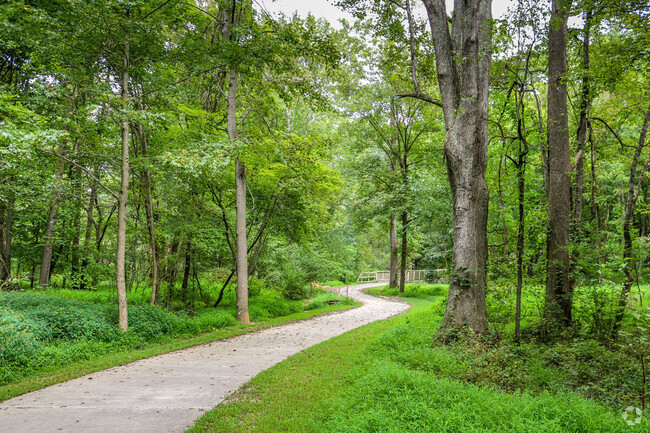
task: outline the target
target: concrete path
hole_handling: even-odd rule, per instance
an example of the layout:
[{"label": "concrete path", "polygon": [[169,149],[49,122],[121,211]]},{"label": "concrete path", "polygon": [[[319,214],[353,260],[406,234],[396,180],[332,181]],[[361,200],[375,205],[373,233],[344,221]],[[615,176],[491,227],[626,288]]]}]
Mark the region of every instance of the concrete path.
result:
[{"label": "concrete path", "polygon": [[208,410],[212,409],[233,392],[260,372],[311,346],[371,322],[389,318],[406,310],[409,305],[368,295],[361,291],[376,284],[350,286],[350,296],[363,302],[362,307],[335,313],[330,313],[307,320],[267,329],[142,360],[95,373],[37,391],[0,403],[0,433],[105,432],[113,433],[150,432],[160,433],[183,432]]}]

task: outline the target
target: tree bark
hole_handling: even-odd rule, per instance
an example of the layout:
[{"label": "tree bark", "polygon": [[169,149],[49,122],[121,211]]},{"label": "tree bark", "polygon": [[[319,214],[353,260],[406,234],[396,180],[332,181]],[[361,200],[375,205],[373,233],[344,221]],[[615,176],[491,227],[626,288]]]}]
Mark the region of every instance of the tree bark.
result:
[{"label": "tree bark", "polygon": [[[38,284],[40,288],[45,288],[49,285],[55,236],[55,228],[62,195],[61,191],[65,166],[64,158],[59,157],[57,160],[57,166],[55,174],[55,181],[52,196],[52,202],[49,211],[44,240],[44,245],[41,260],[41,264]],[[59,145],[59,153],[64,154],[63,145]]]},{"label": "tree bark", "polygon": [[390,257],[389,288],[393,289],[398,287],[398,270],[399,266],[398,261],[397,229],[397,219],[396,215],[391,215],[390,242]]},{"label": "tree bark", "polygon": [[15,191],[9,191],[4,209],[0,214],[2,225],[0,229],[0,284],[11,276],[11,255],[13,232],[13,217],[15,202]]},{"label": "tree bark", "polygon": [[485,301],[486,283],[488,195],[485,178],[487,163],[487,136],[489,73],[491,60],[491,0],[470,0],[455,3],[450,32],[444,0],[423,0],[428,14],[434,45],[439,86],[441,91],[446,133],[444,150],[453,203],[452,213],[454,250],[451,280],[445,315],[439,332],[443,339],[450,332],[466,326],[478,333],[487,333],[488,329]]},{"label": "tree bark", "polygon": [[[146,166],[142,171],[144,194],[145,192],[145,206],[148,230],[149,234],[152,276],[151,281],[152,291],[150,301],[150,305],[156,305],[160,303],[160,282],[159,271],[160,267],[159,260],[159,249],[155,231],[155,220],[153,202],[153,190],[151,172]],[[149,157],[148,148],[148,143],[145,131],[141,127],[139,134],[142,150],[142,156],[146,161]]]},{"label": "tree bark", "polygon": [[237,258],[236,262],[237,276],[236,300],[237,306],[237,320],[243,323],[250,323],[248,307],[248,261],[247,244],[246,221],[246,188],[245,167],[237,157],[235,162],[236,182],[236,246]]},{"label": "tree bark", "polygon": [[571,324],[572,314],[572,289],[570,276],[569,239],[571,212],[571,184],[570,180],[571,162],[567,99],[566,70],[567,60],[567,21],[571,0],[553,0],[549,30],[548,93],[548,118],[547,125],[548,147],[548,180],[547,191],[549,226],[549,232],[547,238],[547,266],[545,320],[542,329],[545,336],[551,337]]},{"label": "tree bark", "polygon": [[[89,257],[91,253],[90,244],[93,226],[94,226],[93,210],[97,195],[97,189],[94,181],[90,188],[90,195],[88,203],[86,224],[84,242],[82,264],[81,262],[80,283],[80,290],[86,290],[87,276],[86,272],[89,261]],[[94,173],[98,174],[97,168]]]},{"label": "tree bark", "polygon": [[407,242],[408,218],[408,212],[403,211],[401,216],[402,222],[402,228],[401,233],[402,237],[401,248],[401,260],[400,271],[399,292],[404,294],[405,288],[406,278],[407,256],[408,245]]},{"label": "tree bark", "polygon": [[185,249],[185,262],[184,271],[181,289],[181,295],[183,303],[188,307],[188,286],[191,267],[191,236],[188,236]]},{"label": "tree bark", "polygon": [[[128,328],[128,317],[126,293],[126,277],[125,273],[127,208],[129,181],[129,144],[130,138],[129,123],[127,119],[123,118],[120,123],[121,129],[121,177],[120,190],[118,198],[118,216],[116,264],[116,280],[118,307],[119,316],[118,323],[120,330],[126,332]],[[124,109],[128,108],[129,92],[129,44],[127,40],[124,45],[123,69],[121,75],[121,94],[122,104]],[[121,115],[126,116],[126,112]]]},{"label": "tree bark", "polygon": [[[235,162],[236,204],[236,270],[237,276],[236,299],[236,319],[242,323],[250,323],[248,304],[248,258],[246,220],[246,179],[245,166],[237,156]],[[227,105],[227,129],[230,142],[236,141],[238,137],[236,120],[237,106],[237,96],[238,72],[232,66],[229,71],[229,81]],[[231,40],[230,27],[236,23],[236,8],[237,0],[232,1],[232,11],[226,14],[223,36],[227,40]]]},{"label": "tree bark", "polygon": [[582,88],[580,104],[580,116],[577,134],[578,148],[577,152],[575,184],[574,209],[574,220],[576,225],[578,229],[582,221],[583,196],[584,186],[584,155],[587,138],[588,122],[588,112],[590,104],[590,57],[589,53],[590,45],[591,12],[590,10],[585,13],[583,52],[583,67]]},{"label": "tree bark", "polygon": [[623,285],[620,295],[613,331],[615,333],[619,330],[621,325],[632,286],[634,282],[635,257],[633,249],[633,231],[634,215],[639,192],[645,169],[650,160],[646,164],[643,168],[641,175],[638,177],[638,164],[645,144],[648,128],[650,124],[650,107],[648,107],[640,134],[639,143],[638,141],[630,168],[628,191],[623,222],[623,258],[625,279]]}]

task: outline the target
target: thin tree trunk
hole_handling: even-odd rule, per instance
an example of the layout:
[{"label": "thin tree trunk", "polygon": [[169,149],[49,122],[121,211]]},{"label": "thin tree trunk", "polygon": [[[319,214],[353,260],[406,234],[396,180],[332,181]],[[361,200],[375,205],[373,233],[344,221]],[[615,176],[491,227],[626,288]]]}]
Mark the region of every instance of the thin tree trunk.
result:
[{"label": "thin tree trunk", "polygon": [[8,194],[4,211],[3,225],[1,229],[2,242],[0,242],[0,282],[3,282],[11,276],[11,255],[13,232],[13,218],[15,203],[15,193],[12,189]]},{"label": "thin tree trunk", "polygon": [[542,329],[545,336],[550,337],[557,334],[571,323],[572,315],[572,291],[570,275],[569,238],[571,207],[571,185],[570,181],[571,163],[567,99],[566,71],[567,21],[571,0],[553,0],[549,31],[548,103],[548,187],[547,192],[549,223],[549,232],[547,238],[547,266],[545,319]]},{"label": "thin tree trunk", "polygon": [[[246,177],[245,166],[237,156],[235,162],[236,204],[236,267],[237,277],[236,300],[236,318],[242,323],[250,323],[248,304],[248,263],[246,221]],[[232,66],[229,71],[229,83],[227,105],[227,128],[230,141],[235,142],[238,138],[236,118],[237,108],[237,96],[238,72]],[[232,10],[226,18],[223,33],[224,39],[231,40],[230,27],[236,24],[236,8],[237,0],[233,0]]]},{"label": "thin tree trunk", "polygon": [[[55,236],[55,228],[60,204],[62,196],[61,192],[65,165],[63,157],[57,158],[57,166],[55,174],[55,181],[52,196],[52,202],[49,211],[44,240],[44,244],[41,261],[39,280],[38,284],[40,288],[45,288],[49,285]],[[59,153],[64,154],[64,149],[61,144],[59,148]]]},{"label": "thin tree trunk", "polygon": [[[142,172],[145,196],[145,206],[150,244],[150,253],[152,272],[152,278],[151,282],[152,290],[150,302],[151,305],[159,304],[160,300],[159,261],[159,249],[155,231],[155,223],[153,203],[153,190],[150,170],[145,166]],[[149,156],[147,138],[144,130],[140,130],[140,139],[142,147],[142,156],[146,161]]]},{"label": "thin tree trunk", "polygon": [[176,265],[175,261],[176,257],[173,257],[178,253],[179,244],[178,240],[174,238],[171,245],[168,250],[169,254],[166,258],[165,275],[168,286],[168,292],[166,298],[165,305],[169,306],[170,303],[173,296],[175,282],[176,272]]},{"label": "thin tree trunk", "polygon": [[185,262],[183,278],[182,282],[181,291],[182,302],[187,306],[188,296],[188,286],[191,267],[191,236],[188,236],[185,249]]},{"label": "thin tree trunk", "polygon": [[398,287],[398,270],[399,266],[398,259],[397,231],[397,219],[396,215],[391,215],[390,242],[390,261],[389,284],[389,288],[393,289]]},{"label": "thin tree trunk", "polygon": [[[127,208],[129,181],[129,143],[130,139],[129,124],[128,119],[122,119],[120,124],[122,136],[121,139],[121,179],[120,190],[118,198],[118,216],[116,266],[116,284],[119,316],[118,323],[120,330],[125,332],[128,328],[128,317],[126,291],[126,284],[125,265]],[[129,41],[124,43],[123,69],[121,76],[121,92],[122,104],[125,109],[128,107],[129,93]]]},{"label": "thin tree trunk", "polygon": [[[598,252],[599,265],[603,263],[601,229],[601,223],[600,212],[596,197],[597,187],[596,167],[595,144],[591,135],[591,128],[589,128],[589,138],[591,150],[591,210],[592,214],[595,219],[596,241],[596,245]],[[602,274],[599,274],[599,284],[602,283]]]},{"label": "thin tree trunk", "polygon": [[590,42],[591,12],[589,9],[585,16],[583,51],[583,67],[582,88],[580,106],[580,117],[577,135],[578,147],[576,159],[576,173],[575,182],[576,186],[574,210],[574,219],[578,230],[582,220],[583,197],[584,185],[584,155],[587,138],[588,122],[588,112],[590,104],[590,80],[589,76],[590,68],[590,59],[589,54]]},{"label": "thin tree trunk", "polygon": [[628,192],[625,208],[625,213],[623,223],[623,237],[624,241],[623,250],[623,258],[625,279],[623,285],[620,295],[614,326],[614,334],[618,331],[621,325],[632,286],[635,280],[634,276],[635,262],[636,258],[633,249],[633,227],[636,204],[640,190],[640,184],[643,179],[644,172],[647,165],[643,167],[641,175],[637,175],[639,160],[645,144],[648,128],[650,124],[650,107],[648,107],[640,134],[639,141],[634,154],[630,169]]},{"label": "thin tree trunk", "polygon": [[515,340],[518,344],[520,340],[521,307],[523,282],[523,264],[525,232],[525,157],[528,151],[523,152],[520,144],[518,164],[517,167],[518,199],[519,221],[517,241],[517,277],[516,300]]},{"label": "thin tree trunk", "polygon": [[[0,288],[8,276],[6,271],[4,251],[5,240],[6,214],[6,206],[4,201],[0,198]],[[1,185],[5,182],[1,182],[0,185]]]},{"label": "thin tree trunk", "polygon": [[[501,213],[503,228],[503,256],[504,264],[507,260],[508,252],[508,234],[506,216],[505,207],[503,197],[502,178],[503,152],[500,156],[500,159],[498,171],[498,183],[499,201]],[[505,147],[505,141],[504,144]]]},{"label": "thin tree trunk", "polygon": [[[80,284],[80,289],[85,291],[87,280],[87,268],[89,261],[89,257],[91,253],[90,244],[94,222],[93,215],[94,202],[96,201],[97,191],[94,181],[90,188],[90,195],[88,204],[85,234],[83,252],[83,257],[81,265]],[[95,170],[96,175],[99,170]]]},{"label": "thin tree trunk", "polygon": [[75,193],[76,199],[74,204],[75,208],[73,220],[75,235],[72,244],[71,270],[72,280],[72,289],[80,289],[81,278],[80,267],[81,243],[81,235],[82,227],[81,208],[83,207],[82,198],[83,189],[82,186],[82,175],[80,167],[76,167],[75,172],[77,187]]},{"label": "thin tree trunk", "polygon": [[402,221],[401,240],[401,258],[400,273],[399,292],[403,294],[405,290],[406,278],[407,256],[407,241],[408,219],[408,212],[403,211],[401,217]]},{"label": "thin tree trunk", "polygon": [[246,221],[246,182],[244,166],[237,157],[235,162],[236,180],[236,242],[237,258],[236,262],[237,276],[237,287],[236,291],[237,305],[237,320],[243,323],[250,323],[248,308],[248,263],[247,244]]}]

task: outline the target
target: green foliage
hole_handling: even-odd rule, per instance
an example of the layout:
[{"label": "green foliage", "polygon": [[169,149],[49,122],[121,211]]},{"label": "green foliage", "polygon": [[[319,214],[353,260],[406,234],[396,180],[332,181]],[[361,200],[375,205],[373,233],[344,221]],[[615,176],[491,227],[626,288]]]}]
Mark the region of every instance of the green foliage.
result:
[{"label": "green foliage", "polygon": [[[67,365],[72,362],[90,359],[120,350],[140,348],[152,343],[165,341],[171,338],[200,334],[225,328],[241,326],[235,318],[235,302],[233,290],[227,293],[220,308],[205,308],[191,315],[183,311],[173,312],[148,304],[148,293],[140,294],[132,293],[129,299],[129,331],[125,334],[119,331],[117,325],[118,314],[116,306],[105,302],[112,297],[111,292],[67,290],[53,290],[48,293],[24,291],[0,292],[0,384],[11,383],[37,370]],[[315,291],[313,298],[306,306],[303,301],[286,299],[278,290],[267,288],[262,280],[252,279],[255,295],[250,298],[250,313],[253,321],[262,321],[301,312],[326,307],[325,301],[334,299],[335,295],[319,290]],[[217,286],[205,290],[212,296]]]},{"label": "green foliage", "polygon": [[[357,382],[353,392],[346,392],[337,405],[338,410],[326,426],[326,431],[349,432],[480,432],[564,432],[605,433],[630,431],[619,415],[605,410],[600,406],[571,394],[556,395],[545,394],[535,397],[525,394],[510,395],[437,377],[425,372],[415,371],[396,362],[375,362],[368,373]],[[639,428],[648,428],[650,423],[645,419]]]}]

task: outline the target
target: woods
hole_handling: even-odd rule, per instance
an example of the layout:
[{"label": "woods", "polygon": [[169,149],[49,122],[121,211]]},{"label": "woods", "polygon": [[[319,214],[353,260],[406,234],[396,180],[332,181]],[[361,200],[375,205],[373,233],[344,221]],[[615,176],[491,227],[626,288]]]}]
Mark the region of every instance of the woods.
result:
[{"label": "woods", "polygon": [[543,345],[586,339],[609,348],[628,343],[646,375],[650,229],[648,129],[650,125],[650,13],[647,2],[598,0],[513,1],[505,14],[494,16],[492,0],[457,1],[453,8],[442,0],[339,0],[333,3],[356,18],[335,24],[310,16],[275,14],[253,1],[237,0],[182,2],[174,0],[48,1],[13,0],[0,5],[0,291],[0,310],[20,293],[49,295],[66,288],[80,298],[106,292],[105,304],[118,308],[113,325],[129,335],[131,313],[147,303],[159,314],[199,315],[229,307],[240,324],[255,322],[261,310],[254,303],[271,292],[278,303],[308,300],[313,282],[354,283],[361,271],[390,270],[390,287],[406,293],[406,269],[429,269],[428,281],[447,284],[442,321],[429,337],[449,344],[469,336]]}]

